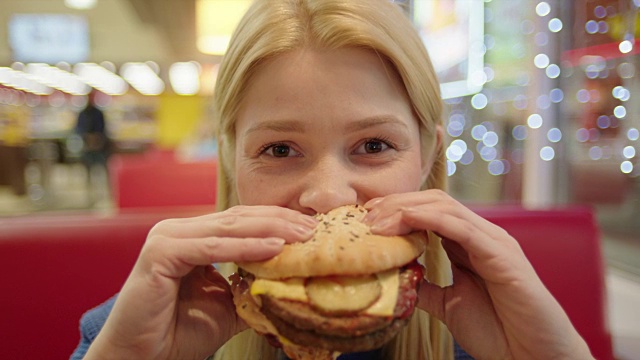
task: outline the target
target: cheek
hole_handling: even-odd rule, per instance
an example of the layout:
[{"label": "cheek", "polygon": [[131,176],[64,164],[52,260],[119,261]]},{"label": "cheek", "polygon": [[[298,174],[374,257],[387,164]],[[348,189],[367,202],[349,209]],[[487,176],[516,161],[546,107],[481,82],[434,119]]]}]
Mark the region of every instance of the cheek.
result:
[{"label": "cheek", "polygon": [[387,192],[387,194],[396,193],[412,192],[419,191],[422,184],[422,173],[419,165],[415,166],[403,167],[395,170],[395,174],[390,174],[379,181],[381,190]]},{"label": "cheek", "polygon": [[249,172],[238,171],[237,183],[236,186],[239,203],[242,205],[278,205],[282,206],[285,202],[288,187],[282,184],[280,180],[265,176],[256,176]]},{"label": "cheek", "polygon": [[238,167],[236,187],[239,203],[242,205],[255,205],[262,202],[261,196],[265,195],[261,188],[265,187],[263,179],[254,177],[241,169],[243,168]]},{"label": "cheek", "polygon": [[369,174],[362,180],[361,184],[367,184],[361,189],[367,194],[361,194],[367,199],[384,196],[397,193],[415,192],[420,190],[424,178],[420,162],[420,156],[407,158],[384,170]]}]

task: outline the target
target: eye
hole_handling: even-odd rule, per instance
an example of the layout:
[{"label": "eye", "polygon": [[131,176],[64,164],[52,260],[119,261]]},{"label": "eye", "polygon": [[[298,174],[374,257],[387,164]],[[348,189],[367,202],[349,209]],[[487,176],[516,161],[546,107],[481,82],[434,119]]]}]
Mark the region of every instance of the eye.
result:
[{"label": "eye", "polygon": [[371,141],[367,141],[364,145],[364,149],[366,153],[377,153],[382,151],[388,147],[384,142],[377,140],[369,140]]},{"label": "eye", "polygon": [[355,152],[358,154],[371,154],[380,153],[389,149],[390,148],[394,148],[394,146],[387,141],[379,138],[372,138],[364,141],[358,148]]},{"label": "eye", "polygon": [[301,155],[290,146],[286,144],[282,143],[275,143],[273,144],[267,144],[260,150],[260,154],[265,154],[269,156],[281,158],[289,157],[293,156],[297,156]]}]

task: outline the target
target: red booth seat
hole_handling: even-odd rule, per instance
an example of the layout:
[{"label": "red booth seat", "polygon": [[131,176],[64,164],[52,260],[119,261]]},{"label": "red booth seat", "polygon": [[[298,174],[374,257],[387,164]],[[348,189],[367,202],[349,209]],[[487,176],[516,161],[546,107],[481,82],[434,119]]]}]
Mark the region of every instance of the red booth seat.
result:
[{"label": "red booth seat", "polygon": [[[88,214],[73,214],[64,216],[44,215],[0,219],[0,278],[4,289],[0,304],[3,314],[0,324],[0,338],[2,342],[2,357],[8,359],[67,359],[79,341],[78,321],[85,311],[107,299],[119,290],[130,270],[150,228],[161,219],[173,217],[186,217],[213,211],[213,207],[209,208],[190,207],[181,209],[167,208],[152,211],[148,209],[126,210],[110,215]],[[475,208],[481,215],[503,227],[518,239],[543,281],[564,308],[578,330],[586,340],[597,359],[613,360],[609,331],[605,315],[605,293],[599,235],[592,213],[587,209],[563,209],[544,211],[529,211],[518,208],[497,208]]]},{"label": "red booth seat", "polygon": [[186,162],[177,160],[171,151],[151,151],[150,153],[136,154],[117,154],[110,157],[108,166],[112,190],[116,206],[120,208],[151,207],[166,206],[170,207],[190,205],[214,205],[216,200],[217,160]]},{"label": "red booth seat", "polygon": [[589,345],[593,355],[599,360],[613,360],[613,351],[607,313],[606,291],[604,280],[604,268],[599,229],[590,208],[584,207],[557,210],[537,211],[528,211],[520,208],[500,207],[474,209],[488,220],[504,228],[517,239],[542,281],[566,311],[573,324]]}]

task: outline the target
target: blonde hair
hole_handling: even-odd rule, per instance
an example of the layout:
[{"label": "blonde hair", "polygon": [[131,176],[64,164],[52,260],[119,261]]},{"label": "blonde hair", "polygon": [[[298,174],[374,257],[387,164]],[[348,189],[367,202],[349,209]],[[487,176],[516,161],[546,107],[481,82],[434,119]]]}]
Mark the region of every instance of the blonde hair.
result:
[{"label": "blonde hair", "polygon": [[[437,145],[437,126],[441,124],[442,103],[437,79],[424,45],[410,21],[398,6],[386,0],[255,0],[239,24],[233,36],[228,50],[220,66],[215,92],[213,114],[218,125],[219,161],[217,209],[221,211],[238,204],[235,182],[235,121],[244,91],[252,75],[264,60],[292,50],[308,47],[333,49],[347,47],[356,47],[370,49],[389,62],[401,77],[419,123],[423,159],[433,159],[434,163],[422,189],[446,189],[446,163],[442,147]],[[422,311],[416,311],[407,327],[390,343],[385,346],[385,358],[398,359],[442,359],[453,358],[453,341],[443,324]],[[252,331],[245,331],[232,339],[216,353],[215,359],[276,359],[275,351],[271,350],[264,340]],[[430,234],[429,248],[423,257],[429,281],[444,286],[451,282],[450,265],[440,243],[440,239]]]}]

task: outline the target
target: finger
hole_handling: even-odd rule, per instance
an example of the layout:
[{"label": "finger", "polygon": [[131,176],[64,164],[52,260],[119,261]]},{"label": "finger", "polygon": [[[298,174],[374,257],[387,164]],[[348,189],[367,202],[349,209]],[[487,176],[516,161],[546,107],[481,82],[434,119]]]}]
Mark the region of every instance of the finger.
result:
[{"label": "finger", "polygon": [[151,271],[157,271],[163,276],[171,278],[179,278],[184,276],[197,266],[202,266],[220,262],[257,261],[265,260],[274,256],[281,252],[285,243],[283,239],[277,238],[243,238],[245,239],[212,237],[201,239],[177,239],[162,237],[155,237],[146,242],[141,253],[141,266],[152,267]]},{"label": "finger", "polygon": [[262,206],[258,205],[250,206],[244,206],[240,205],[231,208],[225,211],[204,215],[196,217],[179,219],[184,222],[189,222],[205,220],[214,220],[226,216],[255,217],[269,217],[285,219],[298,224],[313,227],[317,225],[318,220],[313,217],[288,208],[276,206]]},{"label": "finger", "polygon": [[418,208],[407,208],[402,210],[403,220],[407,225],[413,228],[433,231],[448,239],[457,243],[472,257],[477,257],[481,259],[489,259],[494,257],[501,252],[502,243],[496,240],[480,229],[472,222],[457,217],[445,212],[439,211],[428,206],[422,206]]},{"label": "finger", "polygon": [[387,196],[380,201],[372,201],[375,205],[365,217],[364,222],[370,225],[388,220],[387,218],[392,217],[398,212],[405,208],[422,207],[427,205],[437,207],[439,211],[446,212],[456,217],[465,219],[486,232],[491,232],[500,229],[499,227],[476,214],[472,211],[445,192],[440,190],[433,189],[414,193],[410,193],[394,194]]},{"label": "finger", "polygon": [[226,215],[207,220],[182,222],[180,221],[166,221],[159,223],[151,230],[150,234],[181,238],[202,238],[215,236],[226,237],[246,238],[253,237],[276,237],[284,239],[289,243],[303,241],[309,239],[313,234],[314,226],[309,226],[306,224],[295,223],[283,218],[277,218],[270,216],[258,216]]},{"label": "finger", "polygon": [[420,192],[406,193],[391,194],[381,198],[374,198],[363,205],[368,210],[368,214],[364,217],[363,221],[368,224],[371,224],[394,214],[400,209],[404,207],[411,207],[434,202],[442,200],[445,195],[434,191],[429,190]]}]

